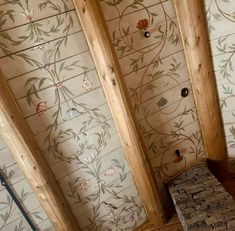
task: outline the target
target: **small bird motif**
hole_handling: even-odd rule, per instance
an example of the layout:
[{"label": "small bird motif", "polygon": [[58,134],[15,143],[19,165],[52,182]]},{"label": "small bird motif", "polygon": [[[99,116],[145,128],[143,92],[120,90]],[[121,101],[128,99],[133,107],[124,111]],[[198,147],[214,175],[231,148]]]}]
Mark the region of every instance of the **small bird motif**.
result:
[{"label": "small bird motif", "polygon": [[106,208],[110,210],[115,210],[119,208],[114,205],[115,204],[108,203],[104,201],[102,203],[104,204]]}]

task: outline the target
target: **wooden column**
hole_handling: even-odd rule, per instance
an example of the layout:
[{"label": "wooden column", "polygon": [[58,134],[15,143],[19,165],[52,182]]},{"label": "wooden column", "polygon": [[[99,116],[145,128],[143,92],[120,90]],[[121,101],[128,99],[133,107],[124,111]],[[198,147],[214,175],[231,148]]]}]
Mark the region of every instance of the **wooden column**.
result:
[{"label": "wooden column", "polygon": [[142,143],[140,138],[130,109],[130,105],[127,99],[127,94],[123,80],[119,64],[105,23],[99,3],[97,0],[73,0],[79,17],[92,55],[100,78],[101,83],[109,105],[113,118],[120,136],[121,141],[133,175],[136,184],[148,216],[150,222],[152,222],[158,225],[164,223],[164,217],[161,202],[159,198],[159,194],[149,167],[145,158],[145,154],[143,148]]},{"label": "wooden column", "polygon": [[52,223],[57,231],[75,231],[80,230],[75,219],[59,186],[41,152],[30,129],[26,123],[18,108],[1,73],[0,75],[0,134],[5,141],[8,147],[15,159],[18,165],[28,181]]},{"label": "wooden column", "polygon": [[206,24],[206,20],[204,17],[203,0],[174,0],[176,10],[186,59],[191,80],[195,101],[204,142],[207,153],[208,161],[209,165],[218,178],[223,178],[227,170],[227,157],[224,134],[220,116],[220,112],[215,79],[209,45]]}]

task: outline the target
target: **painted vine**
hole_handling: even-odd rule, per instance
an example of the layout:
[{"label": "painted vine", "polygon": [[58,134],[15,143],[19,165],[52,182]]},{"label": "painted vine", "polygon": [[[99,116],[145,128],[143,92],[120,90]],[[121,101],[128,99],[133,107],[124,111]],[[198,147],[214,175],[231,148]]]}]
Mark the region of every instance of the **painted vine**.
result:
[{"label": "painted vine", "polygon": [[[25,230],[29,228],[27,222],[26,223],[27,225],[24,224],[24,218],[19,210],[18,210],[16,205],[9,193],[4,193],[5,198],[1,197],[0,202],[0,208],[1,206],[0,213],[0,231],[5,230],[12,221],[11,217],[14,217],[15,221],[14,222],[14,231],[21,231]],[[0,166],[0,171],[5,175],[6,179],[10,182],[15,173],[14,170],[8,170],[8,169],[5,165],[1,165],[3,166]],[[22,188],[20,194],[18,195],[18,199],[20,203],[24,204],[27,199],[29,198],[30,194],[30,192],[24,190],[26,189]],[[35,223],[36,222],[40,223],[43,219],[41,213],[38,211],[30,211],[30,217],[35,219]]]},{"label": "painted vine", "polygon": [[[91,108],[83,102],[81,102],[77,92],[74,92],[66,85],[65,74],[73,70],[80,72],[83,79],[82,87],[88,92],[93,91],[93,85],[92,78],[88,76],[89,68],[80,64],[79,60],[70,62],[66,59],[61,61],[62,53],[61,49],[67,47],[68,43],[68,38],[71,34],[75,24],[74,19],[71,15],[74,11],[69,9],[68,0],[61,0],[57,2],[50,0],[40,1],[37,5],[37,9],[30,8],[30,1],[26,0],[20,1],[16,1],[4,0],[14,8],[17,4],[18,10],[0,11],[0,35],[4,41],[9,41],[12,47],[8,47],[4,42],[0,44],[0,48],[5,56],[15,59],[20,59],[31,66],[35,69],[46,71],[48,76],[43,77],[32,76],[26,80],[24,86],[27,91],[26,97],[28,106],[35,109],[35,114],[43,118],[48,111],[52,109],[55,111],[50,118],[53,121],[46,127],[46,134],[44,142],[47,147],[48,154],[53,156],[54,160],[68,164],[76,164],[78,169],[83,171],[85,177],[81,176],[73,177],[68,184],[68,189],[65,193],[72,203],[85,207],[88,203],[91,208],[85,215],[87,220],[86,230],[133,230],[141,220],[145,221],[145,213],[142,205],[137,195],[120,194],[128,185],[128,180],[131,176],[125,163],[117,158],[113,158],[108,161],[109,166],[102,170],[107,163],[103,163],[102,156],[102,151],[108,144],[111,138],[109,121],[107,117],[101,113],[99,108]],[[16,38],[12,38],[4,27],[5,23],[10,19],[14,23],[14,18],[15,14],[19,14],[27,21],[27,25],[21,35]],[[34,13],[36,10],[40,12],[46,11],[47,9],[54,10],[55,22],[45,30],[44,23],[47,22],[40,20],[34,20]],[[24,52],[12,52],[10,48],[22,45],[23,44],[29,44],[34,51],[42,53],[42,58],[37,58]],[[76,153],[65,153],[62,148],[63,142],[68,140],[73,140],[73,144],[77,149]],[[61,125],[69,120],[77,120],[80,127],[77,133],[72,126],[62,130]],[[52,106],[48,106],[47,98],[42,91],[50,87],[55,99]],[[63,36],[53,42],[48,42],[48,38],[58,33],[63,33]],[[87,119],[82,123],[78,121],[84,114]]]},{"label": "painted vine", "polygon": [[[225,34],[216,30],[221,29],[215,24],[222,22],[225,27],[235,25],[235,18],[233,1],[227,0],[210,0],[206,6],[206,12],[208,28],[210,35],[214,32],[217,32],[217,39],[216,50],[219,56],[219,63],[215,67],[216,75],[218,79],[223,78],[221,85],[218,81],[218,85],[222,87],[222,89],[219,89],[220,100],[221,112],[229,110],[232,118],[235,118],[233,103],[235,97],[234,88],[235,84],[234,77],[234,69],[235,47],[233,31],[229,31],[229,33]],[[228,125],[229,127],[227,136],[231,136],[227,142],[227,145],[230,149],[235,147],[235,124],[230,122]],[[235,168],[234,159],[230,170],[234,172]],[[225,121],[228,118],[224,118]],[[230,157],[230,151],[228,151]]]},{"label": "painted vine", "polygon": [[[167,1],[159,0],[159,11],[155,12],[150,7],[146,7],[144,0],[136,0],[130,1],[124,6],[124,1],[120,0],[119,1],[111,0],[105,2],[108,6],[114,8],[118,16],[118,29],[113,31],[111,35],[119,59],[125,58],[131,54],[135,54],[134,57],[130,56],[129,69],[137,75],[141,75],[136,87],[129,87],[129,92],[136,115],[142,117],[139,122],[143,136],[149,152],[153,158],[161,157],[157,164],[153,164],[156,174],[163,179],[168,179],[172,177],[187,166],[187,156],[192,156],[196,159],[204,154],[203,146],[199,127],[195,126],[195,131],[187,135],[187,118],[191,117],[194,122],[196,121],[196,114],[195,109],[192,109],[192,105],[187,105],[179,112],[182,102],[182,98],[176,97],[175,101],[171,102],[161,93],[158,101],[156,96],[157,92],[157,81],[161,79],[167,80],[168,84],[173,82],[177,90],[173,90],[179,93],[185,84],[180,82],[180,76],[179,71],[185,68],[185,64],[178,62],[172,54],[170,63],[165,62],[164,56],[164,52],[170,44],[176,47],[180,42],[180,38],[175,18],[172,18],[165,9]],[[156,127],[154,122],[151,121],[151,116],[158,113],[161,118],[178,111],[178,115],[173,125],[168,125],[171,129],[168,131],[160,126]],[[136,30],[126,23],[125,19],[131,10],[140,14],[142,18],[136,21]],[[151,44],[142,48],[138,48],[138,40],[143,39],[146,32],[150,32],[152,37]],[[180,157],[176,155],[172,149],[176,148],[181,143],[185,143],[186,148],[182,148]],[[152,101],[148,102],[148,95],[154,98],[156,107],[153,111],[150,108]],[[163,20],[158,23],[159,20],[158,15],[163,15]],[[139,35],[138,39],[135,39],[138,33]],[[181,165],[180,169],[175,166]]]}]

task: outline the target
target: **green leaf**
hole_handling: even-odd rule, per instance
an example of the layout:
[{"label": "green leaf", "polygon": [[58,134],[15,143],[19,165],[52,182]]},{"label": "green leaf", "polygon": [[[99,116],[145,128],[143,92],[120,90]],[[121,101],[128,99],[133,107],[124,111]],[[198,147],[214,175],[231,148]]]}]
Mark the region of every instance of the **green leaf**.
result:
[{"label": "green leaf", "polygon": [[40,78],[36,77],[33,77],[29,78],[26,82],[24,86],[26,86],[32,82],[34,82],[38,80]]},{"label": "green leaf", "polygon": [[39,89],[41,89],[41,88],[44,83],[46,79],[47,78],[42,78],[39,82]]}]

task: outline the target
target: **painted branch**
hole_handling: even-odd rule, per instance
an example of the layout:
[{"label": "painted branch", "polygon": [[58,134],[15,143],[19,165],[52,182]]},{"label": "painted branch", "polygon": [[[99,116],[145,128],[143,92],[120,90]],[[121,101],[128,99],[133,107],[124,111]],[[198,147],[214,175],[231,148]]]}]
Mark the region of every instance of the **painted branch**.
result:
[{"label": "painted branch", "polygon": [[130,105],[127,99],[127,94],[120,69],[120,68],[106,25],[103,18],[102,11],[99,5],[99,1],[89,0],[74,0],[75,5],[92,55],[100,78],[101,83],[109,105],[113,118],[120,136],[121,141],[133,175],[134,179],[150,221],[158,225],[164,223],[164,217],[158,190],[156,186],[151,172],[149,166],[146,161],[142,143],[139,135],[130,109]]},{"label": "painted branch", "polygon": [[77,223],[57,182],[53,175],[38,146],[30,129],[22,116],[20,111],[3,78],[2,74],[0,74],[0,134],[5,141],[8,147],[15,159],[18,165],[28,181],[39,200],[39,201],[53,224],[56,230],[61,231],[75,231],[79,230]]},{"label": "painted branch", "polygon": [[227,157],[224,134],[220,114],[219,104],[213,68],[208,40],[207,30],[204,16],[204,12],[202,0],[174,0],[176,10],[182,39],[187,63],[192,85],[197,110],[205,147],[207,152],[208,162],[211,166],[211,170],[215,173],[217,177],[222,178],[225,174],[227,170],[226,165]]}]

